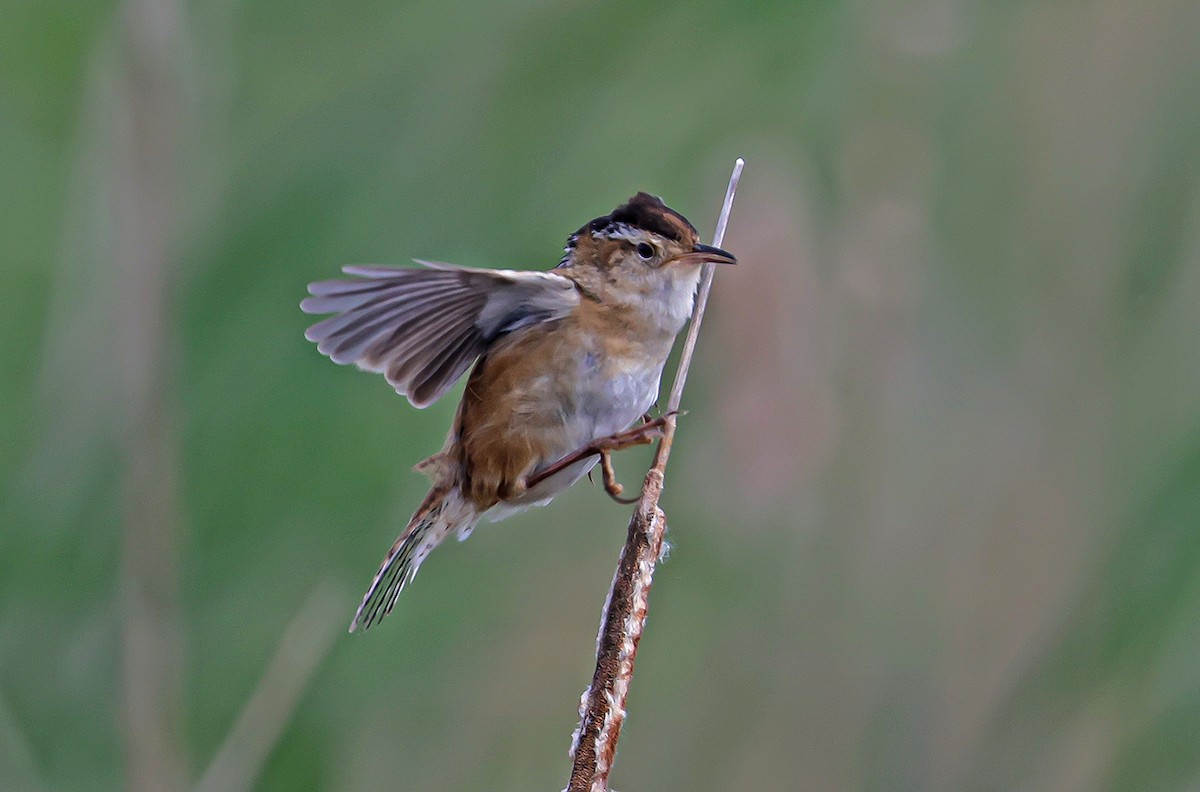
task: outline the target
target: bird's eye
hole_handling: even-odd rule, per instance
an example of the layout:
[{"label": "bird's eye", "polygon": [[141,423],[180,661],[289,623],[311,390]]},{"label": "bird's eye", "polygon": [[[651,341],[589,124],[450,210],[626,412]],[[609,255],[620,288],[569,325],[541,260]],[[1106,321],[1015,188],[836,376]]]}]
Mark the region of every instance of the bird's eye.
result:
[{"label": "bird's eye", "polygon": [[636,246],[636,251],[640,258],[647,260],[651,259],[655,254],[655,249],[650,243],[642,242]]}]

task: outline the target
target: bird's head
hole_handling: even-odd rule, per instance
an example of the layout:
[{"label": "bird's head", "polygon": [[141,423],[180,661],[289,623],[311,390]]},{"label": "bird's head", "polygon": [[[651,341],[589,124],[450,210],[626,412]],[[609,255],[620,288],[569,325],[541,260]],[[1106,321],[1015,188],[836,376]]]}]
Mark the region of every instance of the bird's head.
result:
[{"label": "bird's head", "polygon": [[697,231],[685,217],[668,207],[657,197],[640,192],[609,214],[592,220],[569,237],[559,271],[579,284],[583,291],[604,302],[628,306],[661,317],[663,326],[676,332],[690,315],[701,268],[704,262],[734,264],[737,260],[728,252],[699,242]]}]

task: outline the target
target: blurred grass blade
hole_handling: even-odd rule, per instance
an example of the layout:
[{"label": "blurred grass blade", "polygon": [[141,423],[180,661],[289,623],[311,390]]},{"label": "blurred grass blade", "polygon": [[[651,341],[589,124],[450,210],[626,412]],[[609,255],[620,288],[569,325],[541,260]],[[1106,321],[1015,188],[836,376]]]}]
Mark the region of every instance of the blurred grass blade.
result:
[{"label": "blurred grass blade", "polygon": [[40,777],[33,752],[32,745],[4,696],[0,692],[0,777],[4,782],[4,788],[13,792],[39,792],[47,788]]},{"label": "blurred grass blade", "polygon": [[289,623],[271,660],[258,685],[203,776],[195,788],[195,792],[249,792],[288,724],[303,691],[332,647],[335,637],[341,635],[341,602],[326,583],[315,589]]}]

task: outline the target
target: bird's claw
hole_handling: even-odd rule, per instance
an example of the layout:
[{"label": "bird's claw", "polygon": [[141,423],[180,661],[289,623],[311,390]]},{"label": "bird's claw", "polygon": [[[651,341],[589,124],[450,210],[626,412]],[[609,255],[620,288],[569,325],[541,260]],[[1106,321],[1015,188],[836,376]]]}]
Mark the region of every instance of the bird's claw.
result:
[{"label": "bird's claw", "polygon": [[637,502],[639,498],[623,498],[624,487],[616,479],[615,471],[612,465],[611,452],[607,450],[601,450],[599,454],[605,491],[613,500],[625,505],[630,505]]},{"label": "bird's claw", "polygon": [[642,423],[623,431],[599,438],[532,475],[525,482],[526,488],[531,488],[568,467],[592,456],[600,457],[605,492],[615,500],[624,504],[630,504],[637,501],[621,497],[624,489],[617,481],[611,460],[611,452],[651,443],[664,436],[668,420],[683,413],[677,409],[655,418],[645,415]]}]

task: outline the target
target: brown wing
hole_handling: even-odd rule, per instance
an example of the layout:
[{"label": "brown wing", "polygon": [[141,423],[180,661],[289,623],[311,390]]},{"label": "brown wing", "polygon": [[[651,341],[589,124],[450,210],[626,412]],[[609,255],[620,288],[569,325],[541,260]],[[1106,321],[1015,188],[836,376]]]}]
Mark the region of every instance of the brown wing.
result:
[{"label": "brown wing", "polygon": [[301,302],[303,312],[336,314],[307,328],[306,338],[318,344],[318,350],[340,364],[356,363],[362,369],[384,373],[389,382],[416,407],[425,407],[438,399],[497,338],[516,329],[565,316],[580,300],[572,281],[553,273],[476,269],[420,261],[423,267],[406,269],[372,266],[347,266],[343,271],[359,279],[322,281],[308,285],[310,296]]}]

